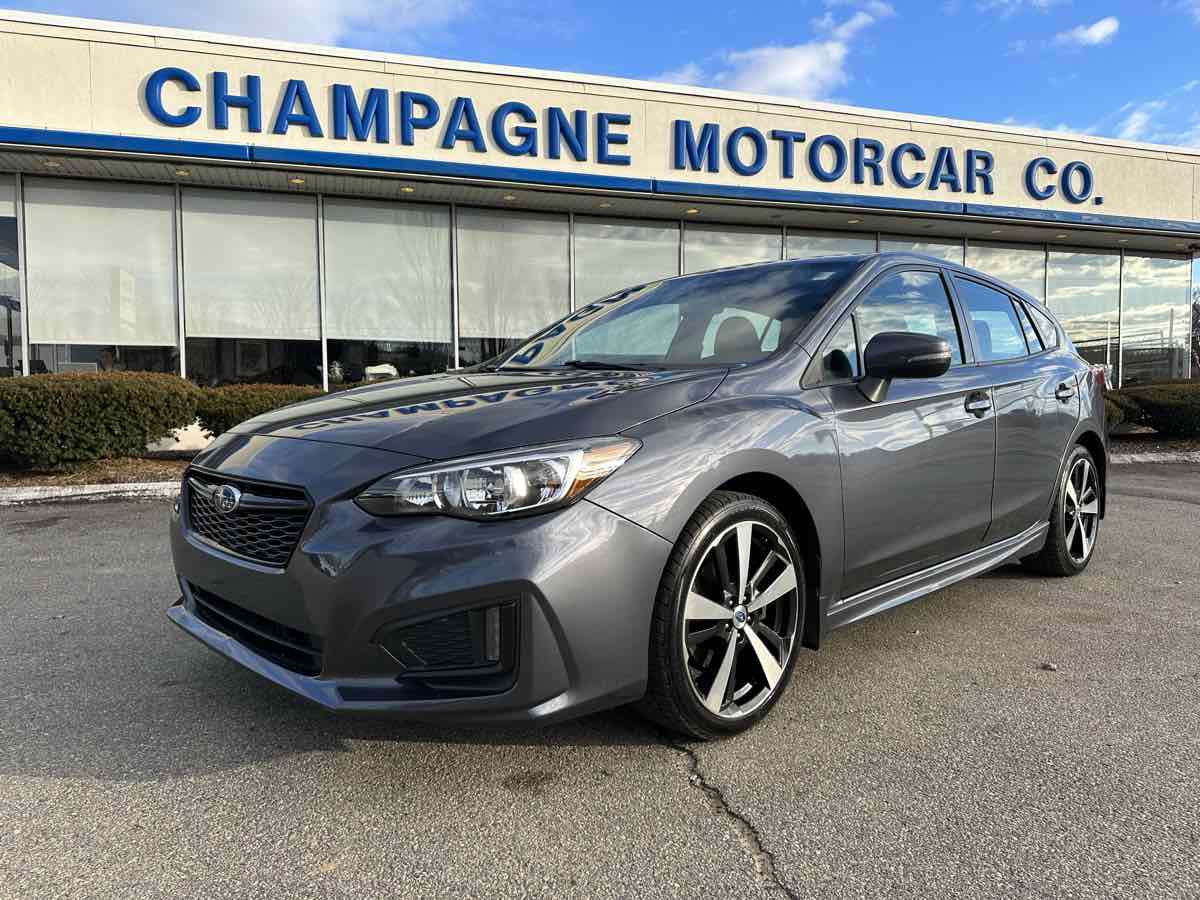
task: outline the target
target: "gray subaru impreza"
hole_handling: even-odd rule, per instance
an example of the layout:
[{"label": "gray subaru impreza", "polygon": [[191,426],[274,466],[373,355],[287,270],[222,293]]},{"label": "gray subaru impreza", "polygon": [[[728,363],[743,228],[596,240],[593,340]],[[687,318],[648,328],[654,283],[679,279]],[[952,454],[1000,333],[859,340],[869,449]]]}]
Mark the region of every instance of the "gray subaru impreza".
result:
[{"label": "gray subaru impreza", "polygon": [[918,255],[886,253],[744,266],[637,285],[586,305],[485,365],[354,389],[258,416],[222,435],[189,466],[170,526],[181,599],[168,610],[172,621],[214,650],[324,707],[457,722],[548,722],[629,702],[666,728],[701,739],[737,733],[766,715],[785,689],[802,646],[816,651],[830,631],[1013,560],[1045,575],[1077,575],[1093,556],[1105,507],[1104,370],[1084,362],[1051,314],[1035,299],[979,272]]}]

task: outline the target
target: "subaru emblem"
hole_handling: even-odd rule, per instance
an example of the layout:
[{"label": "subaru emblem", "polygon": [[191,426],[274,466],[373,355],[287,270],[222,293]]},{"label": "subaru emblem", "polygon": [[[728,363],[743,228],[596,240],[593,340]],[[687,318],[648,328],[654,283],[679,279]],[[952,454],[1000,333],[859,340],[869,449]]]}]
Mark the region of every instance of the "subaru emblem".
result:
[{"label": "subaru emblem", "polygon": [[232,514],[239,506],[242,494],[239,489],[231,485],[223,485],[214,493],[214,500],[217,511],[224,515]]}]

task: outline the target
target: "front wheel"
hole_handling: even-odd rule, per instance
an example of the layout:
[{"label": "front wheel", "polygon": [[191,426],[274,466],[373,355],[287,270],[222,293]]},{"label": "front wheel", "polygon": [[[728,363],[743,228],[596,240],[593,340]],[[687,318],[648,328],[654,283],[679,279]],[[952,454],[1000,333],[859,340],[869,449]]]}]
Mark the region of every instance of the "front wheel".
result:
[{"label": "front wheel", "polygon": [[742,732],[764,716],[788,684],[803,624],[805,583],[801,554],[787,522],[775,508],[756,496],[719,490],[703,502],[683,531],[671,555],[660,586],[651,627],[647,694],[638,707],[647,718],[669,729],[701,740]]},{"label": "front wheel", "polygon": [[1078,574],[1086,568],[1094,552],[1100,528],[1100,491],[1099,472],[1091,453],[1081,445],[1076,445],[1068,457],[1058,486],[1045,546],[1040,552],[1022,560],[1025,565],[1039,573],[1056,576],[1070,576]]}]

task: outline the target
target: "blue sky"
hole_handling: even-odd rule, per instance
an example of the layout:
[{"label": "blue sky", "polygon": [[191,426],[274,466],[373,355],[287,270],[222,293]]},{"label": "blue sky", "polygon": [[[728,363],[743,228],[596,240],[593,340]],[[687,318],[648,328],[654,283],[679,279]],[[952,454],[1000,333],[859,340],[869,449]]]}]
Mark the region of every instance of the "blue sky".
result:
[{"label": "blue sky", "polygon": [[1164,143],[1200,145],[1200,0],[1143,0],[1137,3],[1102,0],[935,0],[926,3],[874,0],[774,0],[706,6],[695,2],[581,2],[528,0],[194,0],[184,5],[152,0],[53,0],[24,6],[37,11],[133,21],[292,40],[607,75],[668,80],[949,117],[1003,122]]}]

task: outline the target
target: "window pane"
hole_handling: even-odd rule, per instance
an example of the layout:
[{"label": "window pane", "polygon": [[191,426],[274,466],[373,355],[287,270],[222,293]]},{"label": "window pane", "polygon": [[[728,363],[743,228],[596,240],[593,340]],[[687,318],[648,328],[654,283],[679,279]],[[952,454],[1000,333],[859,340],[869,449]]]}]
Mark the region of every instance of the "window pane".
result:
[{"label": "window pane", "polygon": [[786,248],[788,258],[808,258],[873,253],[876,249],[876,240],[874,235],[808,232],[789,229],[787,233]]},{"label": "window pane", "polygon": [[921,240],[900,236],[881,236],[879,247],[880,251],[900,251],[924,254],[955,263],[963,264],[964,260],[963,240],[937,239],[927,239]]},{"label": "window pane", "polygon": [[190,379],[206,387],[232,383],[265,383],[319,386],[321,382],[321,353],[319,341],[297,341],[249,339],[187,338],[187,374]]},{"label": "window pane", "polygon": [[1016,302],[1017,315],[1020,322],[1029,351],[1034,354],[1046,348],[1030,318],[1029,312],[1024,302]]},{"label": "window pane", "polygon": [[1015,287],[1043,302],[1045,297],[1046,254],[1043,248],[1018,245],[992,244],[977,244],[973,242],[967,246],[967,265]]},{"label": "window pane", "polygon": [[1123,267],[1122,357],[1123,385],[1189,378],[1189,334],[1191,326],[1190,282],[1191,264],[1189,260],[1126,253]]},{"label": "window pane", "polygon": [[955,278],[955,284],[960,298],[967,309],[979,346],[980,360],[985,362],[1012,359],[1027,356],[1028,350],[1021,325],[1009,295],[972,281]]},{"label": "window pane", "polygon": [[460,341],[462,365],[468,365],[495,356],[569,311],[569,232],[567,216],[481,209],[460,209],[457,214],[458,237]]},{"label": "window pane", "polygon": [[15,197],[15,179],[10,176],[0,177],[0,377],[22,374],[22,323],[18,239]]},{"label": "window pane", "polygon": [[1058,331],[1050,317],[1042,310],[1033,306],[1025,305],[1025,310],[1030,316],[1044,346],[1048,348],[1058,347],[1059,343]]},{"label": "window pane", "polygon": [[934,272],[910,271],[890,275],[871,289],[868,295],[855,309],[860,344],[864,351],[873,337],[882,332],[910,332],[940,336],[951,346],[953,365],[962,363],[961,343],[948,297],[940,277]]},{"label": "window pane", "polygon": [[679,274],[679,226],[674,223],[640,222],[576,217],[574,230],[575,298],[577,307],[626,287]]},{"label": "window pane", "polygon": [[174,190],[170,187],[31,178],[24,183],[31,343],[175,347],[177,340],[175,293]]},{"label": "window pane", "polygon": [[686,272],[691,273],[737,265],[781,259],[782,239],[782,229],[741,228],[688,223],[685,229],[685,246],[684,259]]},{"label": "window pane", "polygon": [[1055,314],[1082,357],[1093,363],[1108,365],[1112,368],[1112,383],[1119,383],[1118,352],[1120,331],[1119,300],[1120,256],[1114,253],[1065,252],[1050,251],[1048,263],[1048,306]]},{"label": "window pane", "polygon": [[829,382],[857,378],[859,374],[858,358],[853,318],[848,315],[834,333],[824,348],[822,357],[821,382]]},{"label": "window pane", "polygon": [[320,339],[317,273],[316,203],[312,197],[239,191],[187,189],[183,192],[183,229],[186,333],[189,338]]},{"label": "window pane", "polygon": [[326,279],[326,324],[331,385],[442,371],[448,367],[450,355],[450,210],[443,206],[337,199],[327,199],[324,205]]},{"label": "window pane", "polygon": [[45,344],[32,344],[30,350],[30,374],[54,372],[150,371],[178,374],[179,370],[178,348],[110,345]]}]

